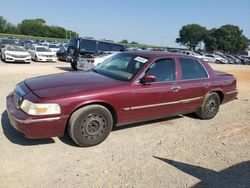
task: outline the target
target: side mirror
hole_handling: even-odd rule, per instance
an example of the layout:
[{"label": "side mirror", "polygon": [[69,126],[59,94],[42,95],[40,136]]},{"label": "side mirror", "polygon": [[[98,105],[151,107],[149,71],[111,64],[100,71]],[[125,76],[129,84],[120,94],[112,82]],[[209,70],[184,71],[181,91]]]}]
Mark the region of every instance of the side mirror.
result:
[{"label": "side mirror", "polygon": [[141,83],[145,84],[149,84],[152,83],[156,81],[156,77],[152,75],[146,75],[141,79]]}]

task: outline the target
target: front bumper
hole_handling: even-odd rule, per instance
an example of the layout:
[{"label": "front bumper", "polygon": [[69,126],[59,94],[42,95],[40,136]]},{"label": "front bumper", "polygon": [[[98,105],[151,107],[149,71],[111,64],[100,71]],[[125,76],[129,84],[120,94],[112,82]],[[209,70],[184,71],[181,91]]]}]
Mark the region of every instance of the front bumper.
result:
[{"label": "front bumper", "polygon": [[18,58],[11,56],[6,55],[6,61],[9,62],[27,62],[25,63],[31,62],[31,57],[23,58]]},{"label": "front bumper", "polygon": [[8,115],[11,125],[18,131],[22,133],[28,138],[46,138],[62,136],[64,133],[65,126],[67,121],[66,119],[59,116],[55,117],[37,117],[28,115],[21,110],[16,108],[13,102],[13,93],[11,93],[6,99],[6,103]]},{"label": "front bumper", "polygon": [[57,57],[44,57],[38,56],[37,60],[43,62],[56,62],[57,61]]}]

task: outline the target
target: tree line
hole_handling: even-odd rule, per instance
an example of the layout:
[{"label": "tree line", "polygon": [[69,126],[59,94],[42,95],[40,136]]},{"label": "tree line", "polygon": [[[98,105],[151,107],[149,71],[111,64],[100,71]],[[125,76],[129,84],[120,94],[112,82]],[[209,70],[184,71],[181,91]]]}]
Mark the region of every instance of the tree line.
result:
[{"label": "tree line", "polygon": [[4,17],[0,16],[0,33],[14,34],[18,34],[32,36],[44,37],[55,38],[70,39],[68,38],[78,37],[78,33],[75,32],[64,28],[59,26],[51,26],[47,25],[45,20],[41,18],[33,19],[26,19],[22,20],[19,24],[15,25],[11,23],[8,22]]},{"label": "tree line", "polygon": [[221,51],[225,53],[236,53],[245,50],[250,44],[250,40],[243,34],[243,30],[241,30],[238,26],[232,25],[224,25],[218,28],[213,28],[209,30],[208,30],[204,27],[198,24],[187,24],[189,25],[185,25],[180,29],[179,33],[179,37],[176,40],[176,42],[182,45],[188,46],[190,50],[195,50],[196,47],[202,42],[204,42],[206,51],[208,51],[212,52],[217,50]]}]

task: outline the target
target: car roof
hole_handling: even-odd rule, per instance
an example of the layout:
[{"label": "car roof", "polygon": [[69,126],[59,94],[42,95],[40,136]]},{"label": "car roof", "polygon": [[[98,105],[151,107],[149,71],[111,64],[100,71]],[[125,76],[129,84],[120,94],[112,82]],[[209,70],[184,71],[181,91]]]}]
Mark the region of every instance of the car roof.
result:
[{"label": "car roof", "polygon": [[151,59],[152,58],[159,58],[163,57],[162,58],[171,56],[180,57],[191,58],[196,59],[195,57],[183,54],[176,53],[163,51],[131,51],[127,52],[124,53],[127,53],[132,54],[144,57]]}]

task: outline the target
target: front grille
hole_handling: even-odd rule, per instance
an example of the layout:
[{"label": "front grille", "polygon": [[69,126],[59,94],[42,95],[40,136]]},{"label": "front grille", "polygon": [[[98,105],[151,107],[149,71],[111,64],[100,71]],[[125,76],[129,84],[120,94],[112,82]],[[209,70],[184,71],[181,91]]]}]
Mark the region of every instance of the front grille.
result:
[{"label": "front grille", "polygon": [[26,58],[30,56],[25,55],[12,55],[13,57],[18,58]]}]

